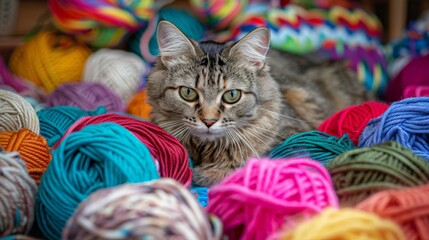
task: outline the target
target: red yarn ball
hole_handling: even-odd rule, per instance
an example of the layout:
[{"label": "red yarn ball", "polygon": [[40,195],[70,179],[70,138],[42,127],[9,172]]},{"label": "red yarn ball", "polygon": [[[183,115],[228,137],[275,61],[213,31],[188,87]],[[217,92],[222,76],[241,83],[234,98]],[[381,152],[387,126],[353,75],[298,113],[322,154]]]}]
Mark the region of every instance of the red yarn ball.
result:
[{"label": "red yarn ball", "polygon": [[367,124],[370,120],[378,117],[384,113],[390,105],[379,102],[371,101],[357,105],[351,106],[336,113],[322,123],[318,128],[318,130],[340,138],[345,134],[348,134],[350,138],[355,145],[358,145],[359,141],[359,138]]},{"label": "red yarn ball", "polygon": [[92,124],[97,124],[105,122],[112,122],[121,125],[135,135],[140,141],[144,143],[149,150],[153,158],[159,162],[159,172],[161,177],[174,179],[187,187],[190,186],[192,179],[192,170],[189,165],[189,161],[187,152],[183,145],[173,136],[155,124],[128,116],[111,113],[102,114],[102,115],[83,117],[73,124],[56,144],[54,147],[55,149],[67,135],[80,130],[86,126]]}]

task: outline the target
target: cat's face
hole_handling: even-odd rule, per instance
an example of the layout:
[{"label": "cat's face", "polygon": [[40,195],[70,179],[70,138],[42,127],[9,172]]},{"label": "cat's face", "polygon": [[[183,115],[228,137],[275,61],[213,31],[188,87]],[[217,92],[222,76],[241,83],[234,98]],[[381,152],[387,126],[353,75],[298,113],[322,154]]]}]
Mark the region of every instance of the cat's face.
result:
[{"label": "cat's face", "polygon": [[194,137],[204,141],[212,141],[237,135],[238,130],[244,128],[256,120],[258,109],[265,103],[277,97],[277,84],[269,77],[268,68],[265,64],[265,58],[269,45],[269,33],[267,29],[263,28],[256,30],[237,43],[196,42],[187,38],[175,27],[170,23],[161,21],[158,27],[158,40],[160,51],[160,57],[156,66],[149,77],[148,84],[150,103],[154,106],[153,117],[155,122],[181,140],[190,137]]}]

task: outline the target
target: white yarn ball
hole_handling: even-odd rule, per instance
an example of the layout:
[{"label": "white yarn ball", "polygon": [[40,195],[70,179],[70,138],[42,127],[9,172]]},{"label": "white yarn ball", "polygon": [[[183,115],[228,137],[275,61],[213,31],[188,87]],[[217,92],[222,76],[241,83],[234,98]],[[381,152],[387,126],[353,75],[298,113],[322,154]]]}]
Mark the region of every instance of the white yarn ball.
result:
[{"label": "white yarn ball", "polygon": [[137,90],[143,80],[144,73],[147,71],[147,67],[143,61],[136,54],[120,50],[108,49],[100,49],[91,55],[86,62],[84,70],[84,82],[95,82],[103,84],[117,93],[126,104],[131,97],[132,97]]},{"label": "white yarn ball", "polygon": [[30,130],[39,135],[40,129],[39,124],[39,120],[35,110],[28,101],[18,94],[8,91],[0,89],[0,131],[17,131],[23,128],[29,129]]}]

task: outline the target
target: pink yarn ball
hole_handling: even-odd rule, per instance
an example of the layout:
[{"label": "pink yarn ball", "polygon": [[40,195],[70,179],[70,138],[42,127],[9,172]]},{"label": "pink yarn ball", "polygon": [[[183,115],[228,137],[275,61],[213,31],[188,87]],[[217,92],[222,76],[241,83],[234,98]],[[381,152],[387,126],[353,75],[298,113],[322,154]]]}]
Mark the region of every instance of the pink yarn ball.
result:
[{"label": "pink yarn ball", "polygon": [[209,189],[209,204],[206,210],[216,215],[223,221],[225,234],[231,239],[258,239],[266,239],[281,228],[284,229],[288,224],[287,220],[297,215],[301,217],[308,218],[320,212],[327,206],[338,207],[338,200],[333,188],[330,176],[327,171],[320,163],[307,159],[302,158],[298,159],[250,159],[244,167],[235,171],[220,183]]},{"label": "pink yarn ball", "polygon": [[56,88],[49,96],[47,100],[47,104],[49,107],[60,106],[73,106],[78,107],[83,110],[88,111],[94,110],[101,106],[105,107],[107,111],[112,112],[123,112],[125,108],[124,104],[120,98],[117,94],[107,87],[99,83],[92,83],[81,82],[77,83],[69,83],[63,84]]}]

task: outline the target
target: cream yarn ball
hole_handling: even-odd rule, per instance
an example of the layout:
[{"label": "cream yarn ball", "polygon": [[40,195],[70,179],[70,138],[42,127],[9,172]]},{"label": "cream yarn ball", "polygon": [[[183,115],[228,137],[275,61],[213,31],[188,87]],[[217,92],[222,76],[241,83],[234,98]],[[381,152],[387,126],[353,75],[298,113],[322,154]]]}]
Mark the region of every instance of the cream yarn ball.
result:
[{"label": "cream yarn ball", "polygon": [[28,129],[37,134],[39,134],[40,130],[39,124],[39,120],[35,110],[28,101],[18,94],[5,90],[0,89],[0,131],[17,131],[23,128]]},{"label": "cream yarn ball", "polygon": [[143,61],[134,53],[113,49],[100,49],[91,55],[85,64],[84,75],[84,82],[97,82],[103,84],[116,92],[125,103],[127,103],[137,90],[143,80],[143,74],[147,71],[147,67]]}]

